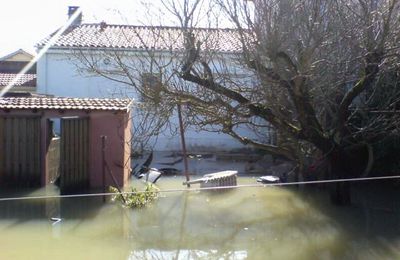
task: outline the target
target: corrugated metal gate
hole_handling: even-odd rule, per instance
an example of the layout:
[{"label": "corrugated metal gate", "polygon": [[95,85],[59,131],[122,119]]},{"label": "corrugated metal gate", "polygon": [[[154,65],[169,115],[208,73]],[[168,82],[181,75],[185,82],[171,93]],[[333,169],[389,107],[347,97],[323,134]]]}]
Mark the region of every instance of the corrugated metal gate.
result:
[{"label": "corrugated metal gate", "polygon": [[41,176],[40,147],[41,142],[40,127],[40,117],[2,117],[0,120],[0,178],[2,178],[2,182],[9,186],[22,187],[37,187],[41,185]]},{"label": "corrugated metal gate", "polygon": [[89,126],[89,122],[88,118],[61,118],[61,135],[60,158],[60,188],[61,194],[74,193],[86,190],[89,186],[89,175],[88,171],[89,153]]}]

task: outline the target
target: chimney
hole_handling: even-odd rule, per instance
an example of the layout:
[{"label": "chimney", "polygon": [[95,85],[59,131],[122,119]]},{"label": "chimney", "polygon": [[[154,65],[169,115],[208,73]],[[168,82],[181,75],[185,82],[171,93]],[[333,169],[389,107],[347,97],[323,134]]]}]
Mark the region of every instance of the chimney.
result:
[{"label": "chimney", "polygon": [[[70,19],[75,13],[76,12],[78,11],[79,7],[80,6],[69,6],[68,9],[68,19]],[[81,13],[72,21],[71,26],[79,26],[82,22],[82,13]]]}]

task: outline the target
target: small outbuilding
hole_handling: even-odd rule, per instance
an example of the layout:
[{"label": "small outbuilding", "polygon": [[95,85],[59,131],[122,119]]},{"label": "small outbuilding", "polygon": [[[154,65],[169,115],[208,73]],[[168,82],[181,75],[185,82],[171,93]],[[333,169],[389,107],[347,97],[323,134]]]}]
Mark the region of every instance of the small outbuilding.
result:
[{"label": "small outbuilding", "polygon": [[16,93],[23,92],[35,93],[36,91],[37,78],[36,67],[36,63],[32,64],[28,70],[23,74],[19,73],[33,60],[34,56],[31,54],[21,49],[20,49],[6,56],[0,58],[0,90],[7,86],[11,84],[13,85],[12,92]]},{"label": "small outbuilding", "polygon": [[60,189],[62,194],[101,189],[110,185],[124,186],[128,182],[130,171],[130,163],[131,121],[130,114],[131,100],[125,99],[104,99],[49,97],[9,97],[0,99],[0,186],[13,187],[40,187],[59,180]]}]

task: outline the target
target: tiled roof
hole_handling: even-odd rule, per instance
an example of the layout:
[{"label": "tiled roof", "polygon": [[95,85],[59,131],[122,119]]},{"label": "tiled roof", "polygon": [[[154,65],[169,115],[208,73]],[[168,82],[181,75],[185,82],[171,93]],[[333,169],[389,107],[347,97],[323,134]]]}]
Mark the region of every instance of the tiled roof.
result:
[{"label": "tiled roof", "polygon": [[33,59],[34,56],[31,54],[27,52],[22,49],[20,49],[12,53],[0,58],[0,61],[4,61],[14,57],[18,55],[20,55],[24,56],[28,59],[30,60]]},{"label": "tiled roof", "polygon": [[[183,50],[184,46],[183,33],[182,28],[176,27],[160,27],[142,26],[120,25],[108,25],[104,23],[98,24],[84,24],[70,28],[60,36],[53,46],[61,48],[107,48],[130,49],[143,49],[152,48],[158,50]],[[224,52],[236,52],[241,50],[239,36],[239,32],[234,29],[218,29],[192,28],[196,40],[202,43],[201,47],[208,50]],[[51,36],[49,36],[38,44],[39,48],[49,41]]]},{"label": "tiled roof", "polygon": [[37,109],[50,110],[54,109],[61,110],[92,110],[115,111],[128,111],[132,100],[126,99],[115,99],[117,98],[110,99],[88,98],[74,98],[56,97],[52,98],[34,97],[9,97],[7,98],[0,98],[0,109]]},{"label": "tiled roof", "polygon": [[[36,87],[36,74],[21,74],[19,78],[18,78],[16,82],[14,82],[14,86],[35,87]],[[10,84],[16,78],[18,74],[8,73],[0,73],[0,86],[6,86]]]}]

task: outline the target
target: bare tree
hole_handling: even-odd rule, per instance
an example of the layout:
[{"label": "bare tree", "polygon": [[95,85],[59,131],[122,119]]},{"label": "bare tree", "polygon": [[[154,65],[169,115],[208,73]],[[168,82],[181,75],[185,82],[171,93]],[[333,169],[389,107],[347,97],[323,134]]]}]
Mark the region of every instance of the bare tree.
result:
[{"label": "bare tree", "polygon": [[[355,154],[361,155],[363,150],[367,150],[371,161],[372,155],[371,144],[386,135],[393,133],[398,134],[398,117],[396,113],[370,115],[371,110],[396,111],[399,96],[398,81],[398,56],[399,4],[397,0],[389,1],[360,0],[356,1],[279,1],[255,0],[256,14],[253,21],[248,11],[248,1],[218,1],[222,9],[230,18],[238,30],[242,49],[241,65],[253,72],[259,81],[251,90],[258,95],[249,95],[242,89],[229,86],[215,79],[210,65],[191,36],[187,35],[187,52],[180,73],[180,77],[225,98],[223,108],[237,115],[241,112],[241,118],[249,118],[258,117],[273,125],[281,136],[290,141],[288,146],[263,144],[235,134],[233,120],[222,120],[223,130],[245,143],[249,143],[300,162],[306,152],[316,149],[332,168],[332,177],[348,177],[353,169]],[[347,198],[340,195],[336,199],[340,202],[346,202]],[[386,90],[391,90],[391,95],[382,95]],[[344,191],[346,185],[339,185],[338,189]],[[365,172],[372,167],[369,161]],[[206,71],[205,76],[199,71]]]},{"label": "bare tree", "polygon": [[[97,61],[88,59],[84,62],[91,71],[132,87],[149,103],[167,112],[166,116],[171,115],[175,104],[184,102],[187,106],[186,113],[187,122],[201,129],[227,133],[241,142],[298,162],[301,170],[304,165],[305,157],[313,157],[325,162],[334,177],[347,177],[353,169],[359,174],[370,170],[373,159],[372,144],[384,136],[398,133],[398,114],[393,112],[397,110],[399,97],[399,0],[336,0],[332,1],[312,0],[256,0],[252,1],[234,0],[185,0],[180,2],[163,0],[163,8],[178,18],[178,27],[168,29],[158,26],[147,27],[148,32],[138,31],[135,37],[142,42],[144,53],[128,54],[118,51],[108,51],[101,57],[109,56],[116,69],[106,72],[100,68]],[[219,26],[221,16],[228,17],[233,29],[198,28],[200,24]],[[160,78],[160,84],[143,84],[143,71],[147,71]],[[252,129],[252,136],[242,134],[242,128]],[[353,160],[358,156],[357,160],[364,162],[357,165]],[[122,30],[121,35],[130,40],[132,36],[125,35]]]}]

